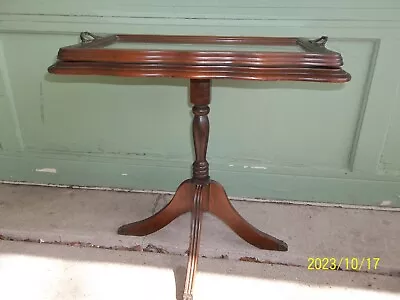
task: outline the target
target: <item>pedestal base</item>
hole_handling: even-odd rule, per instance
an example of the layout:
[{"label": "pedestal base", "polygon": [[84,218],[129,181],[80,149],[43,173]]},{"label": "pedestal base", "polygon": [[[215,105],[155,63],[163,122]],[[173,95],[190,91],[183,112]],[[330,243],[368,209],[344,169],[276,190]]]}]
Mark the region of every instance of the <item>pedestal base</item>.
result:
[{"label": "pedestal base", "polygon": [[235,209],[228,198],[222,185],[217,182],[212,180],[207,184],[194,184],[190,178],[181,183],[171,201],[166,206],[153,216],[143,220],[121,226],[118,230],[118,234],[136,236],[144,236],[156,232],[164,227],[181,215],[188,212],[194,213],[196,206],[196,198],[200,198],[200,205],[199,209],[203,212],[210,212],[221,220],[233,230],[238,235],[247,242],[258,248],[266,250],[284,251],[288,250],[287,244],[280,240],[259,230],[247,222]]},{"label": "pedestal base", "polygon": [[209,134],[209,121],[208,117],[211,91],[211,79],[190,79],[190,100],[193,105],[193,136],[195,155],[195,160],[193,164],[193,177],[181,183],[170,203],[154,215],[144,220],[124,225],[118,229],[118,234],[125,235],[143,236],[156,232],[187,211],[192,213],[189,254],[184,294],[184,300],[192,298],[192,291],[199,253],[199,245],[202,217],[203,212],[210,212],[221,220],[243,239],[249,243],[261,249],[280,251],[288,251],[286,243],[257,229],[247,222],[232,206],[221,184],[209,178],[209,166],[206,157]]},{"label": "pedestal base", "polygon": [[217,182],[212,180],[207,183],[196,183],[193,179],[189,179],[181,183],[171,201],[166,206],[153,216],[143,220],[121,226],[118,230],[118,234],[136,236],[144,236],[156,232],[164,227],[181,215],[188,212],[192,212],[189,253],[184,295],[184,299],[191,299],[194,280],[199,254],[199,244],[203,212],[207,212],[211,213],[220,219],[244,240],[258,248],[266,250],[287,251],[288,247],[286,243],[259,230],[247,222],[235,209],[230,202],[222,185]]}]

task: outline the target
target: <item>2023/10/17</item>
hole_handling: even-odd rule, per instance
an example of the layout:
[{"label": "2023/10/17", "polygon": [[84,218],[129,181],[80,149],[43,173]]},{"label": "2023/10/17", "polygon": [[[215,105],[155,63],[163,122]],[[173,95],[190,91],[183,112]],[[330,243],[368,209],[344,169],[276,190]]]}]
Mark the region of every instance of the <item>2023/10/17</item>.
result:
[{"label": "2023/10/17", "polygon": [[308,257],[308,265],[307,270],[350,270],[354,271],[369,270],[377,270],[380,259],[379,257],[343,257],[339,258],[331,257]]}]

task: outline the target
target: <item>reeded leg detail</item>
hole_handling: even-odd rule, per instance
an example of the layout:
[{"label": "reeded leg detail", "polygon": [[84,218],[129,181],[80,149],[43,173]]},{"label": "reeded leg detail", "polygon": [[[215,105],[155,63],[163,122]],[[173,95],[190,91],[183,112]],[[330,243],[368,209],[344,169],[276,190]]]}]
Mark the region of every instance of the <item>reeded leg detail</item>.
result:
[{"label": "reeded leg detail", "polygon": [[[203,185],[196,185],[194,197],[194,204],[192,212],[191,226],[190,237],[190,242],[188,256],[187,270],[184,291],[183,300],[192,300],[193,296],[192,294],[194,285],[195,275],[197,268],[198,259],[199,255],[199,250],[201,229],[202,217],[202,200],[204,196],[208,197],[209,196],[202,193],[204,192]],[[206,191],[209,189],[205,189]]]}]

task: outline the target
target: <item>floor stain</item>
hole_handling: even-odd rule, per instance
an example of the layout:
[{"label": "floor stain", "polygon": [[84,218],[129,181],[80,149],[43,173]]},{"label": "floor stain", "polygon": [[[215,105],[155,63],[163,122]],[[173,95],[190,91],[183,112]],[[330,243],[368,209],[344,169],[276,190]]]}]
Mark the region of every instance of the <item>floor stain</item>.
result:
[{"label": "floor stain", "polygon": [[170,253],[166,250],[160,247],[158,247],[152,244],[148,244],[143,250],[145,252],[160,253],[164,254],[168,254]]}]

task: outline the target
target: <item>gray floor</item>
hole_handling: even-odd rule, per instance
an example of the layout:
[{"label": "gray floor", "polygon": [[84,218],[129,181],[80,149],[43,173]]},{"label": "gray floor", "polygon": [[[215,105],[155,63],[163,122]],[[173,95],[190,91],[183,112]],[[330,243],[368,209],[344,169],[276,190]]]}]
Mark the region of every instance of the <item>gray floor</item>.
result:
[{"label": "gray floor", "polygon": [[[142,238],[116,235],[116,228],[125,223],[135,221],[149,216],[164,206],[171,197],[164,194],[133,193],[0,184],[0,278],[2,292],[9,296],[3,299],[22,299],[29,296],[32,300],[57,299],[107,299],[119,297],[126,299],[135,299],[140,296],[149,299],[175,299],[182,289],[184,279],[189,230],[190,215],[184,215],[159,232]],[[287,241],[290,250],[285,253],[258,250],[244,242],[234,234],[220,221],[209,215],[205,215],[201,241],[201,256],[195,290],[195,299],[229,299],[258,298],[262,295],[277,296],[281,299],[328,299],[364,297],[364,299],[400,299],[400,212],[327,207],[234,201],[234,206],[247,220],[260,229]],[[365,262],[359,271],[346,270],[346,263],[341,264],[343,271],[324,271],[308,270],[308,257],[357,258]],[[373,258],[380,258],[375,270],[374,266]],[[372,258],[369,271],[367,258]]]}]

